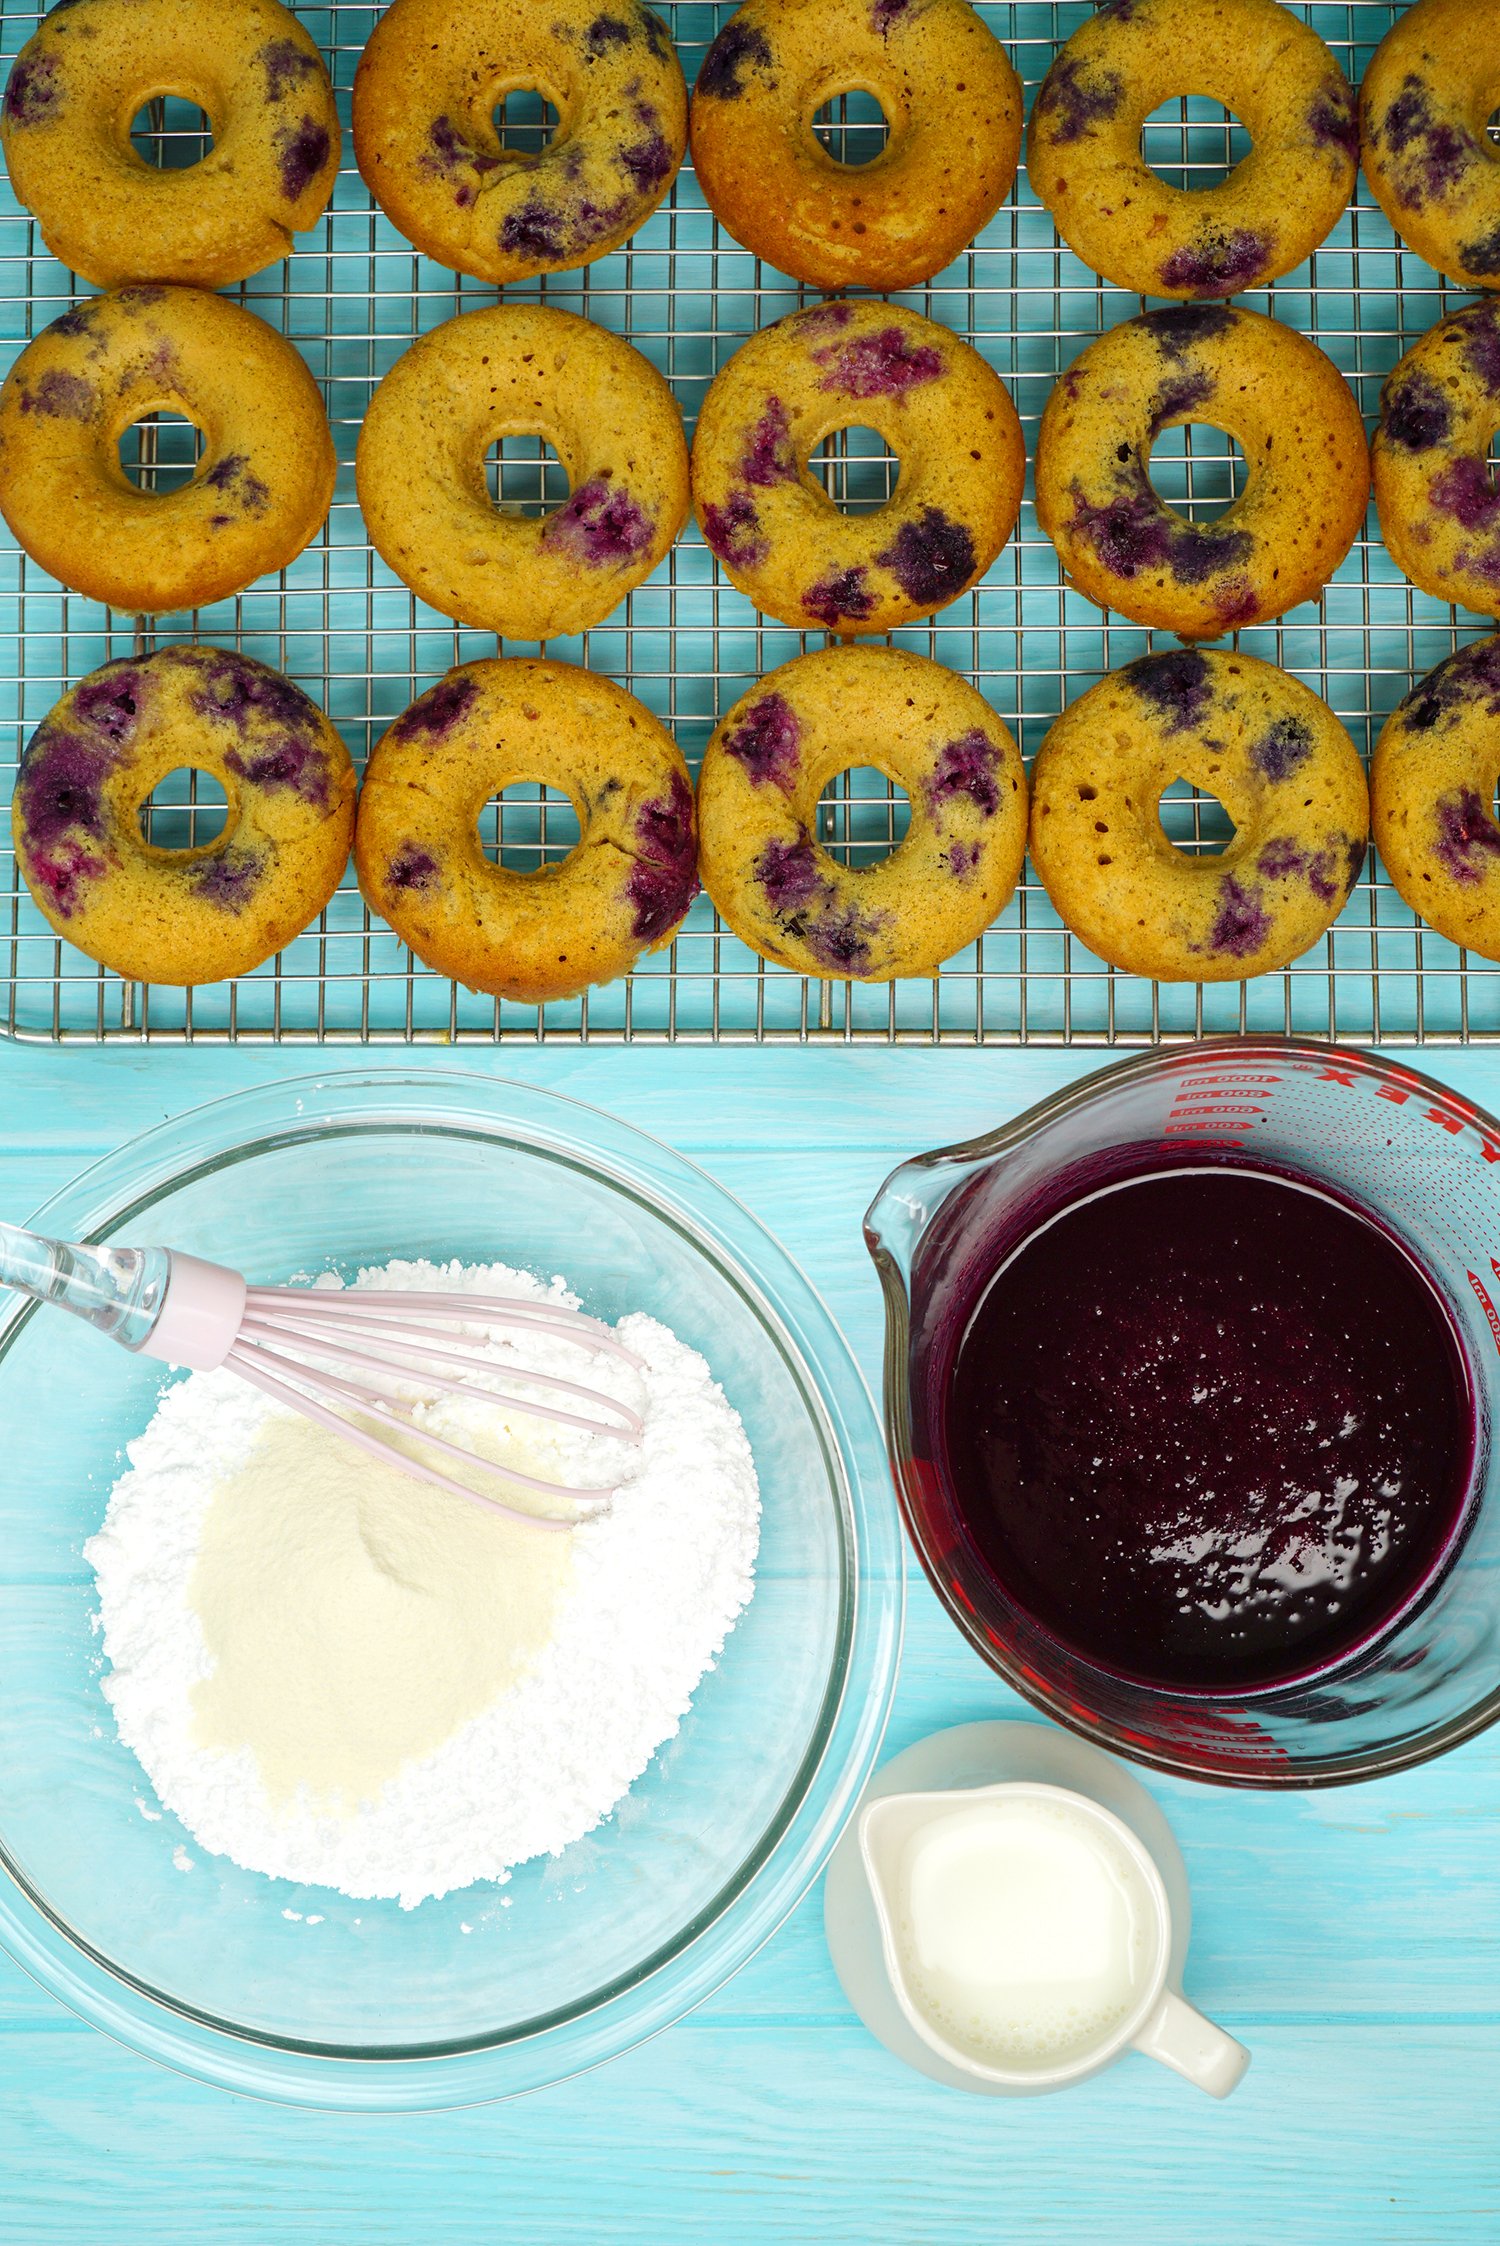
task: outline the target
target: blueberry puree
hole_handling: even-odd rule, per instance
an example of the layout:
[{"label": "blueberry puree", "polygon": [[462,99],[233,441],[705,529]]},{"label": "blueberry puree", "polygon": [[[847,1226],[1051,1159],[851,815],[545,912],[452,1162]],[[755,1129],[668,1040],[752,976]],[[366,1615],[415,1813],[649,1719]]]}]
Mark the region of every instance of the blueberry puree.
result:
[{"label": "blueberry puree", "polygon": [[1265,778],[1274,782],[1284,781],[1296,772],[1312,753],[1313,741],[1311,729],[1303,719],[1294,715],[1276,718],[1266,732],[1250,749],[1250,762]]},{"label": "blueberry puree", "polygon": [[789,787],[795,776],[801,729],[794,710],[780,694],[772,693],[761,696],[745,713],[739,724],[723,738],[724,750],[740,762],[753,782]]},{"label": "blueberry puree", "polygon": [[1228,233],[1209,231],[1200,236],[1195,244],[1178,249],[1161,267],[1162,281],[1169,287],[1191,289],[1210,297],[1229,296],[1258,278],[1269,260],[1272,244],[1267,236],[1242,228]]},{"label": "blueberry puree", "polygon": [[1028,1236],[991,1245],[988,1280],[943,1374],[936,1465],[963,1539],[1004,1605],[1079,1658],[1113,1674],[1183,1693],[1228,1695],[1296,1681],[1366,1648],[1427,1592],[1454,1555],[1466,1526],[1475,1441],[1471,1383],[1456,1329],[1436,1289],[1403,1245],[1356,1209],[1238,1159],[1171,1168],[1143,1146],[1130,1175],[1061,1185],[1045,1218],[1031,1217]]},{"label": "blueberry puree", "polygon": [[116,761],[114,748],[75,734],[57,731],[44,724],[33,737],[22,765],[17,788],[27,843],[35,851],[49,852],[70,830],[101,836],[104,830],[103,783]]},{"label": "blueberry puree", "polygon": [[547,520],[542,533],[544,544],[562,544],[596,567],[632,560],[650,548],[653,532],[653,523],[624,487],[614,483],[606,473],[591,479],[572,493],[567,501]]},{"label": "blueberry puree", "polygon": [[19,59],[12,68],[4,97],[5,114],[15,124],[30,125],[48,122],[58,114],[61,106],[62,91],[58,78],[57,58],[50,54],[45,53],[32,57]]},{"label": "blueberry puree", "polygon": [[692,786],[681,773],[673,772],[668,797],[646,802],[636,816],[635,827],[639,853],[625,888],[634,911],[633,934],[647,944],[661,942],[681,920],[698,889]]},{"label": "blueberry puree", "polygon": [[976,573],[976,558],[969,530],[934,507],[927,507],[919,520],[905,522],[900,526],[891,545],[877,556],[878,563],[889,568],[909,600],[924,605],[939,605],[955,597]]},{"label": "blueberry puree", "polygon": [[706,500],[699,503],[699,516],[704,537],[712,552],[728,564],[747,569],[755,567],[767,557],[769,544],[760,534],[760,520],[748,490],[731,490],[722,508]]},{"label": "blueberry puree", "polygon": [[52,417],[87,422],[94,417],[98,402],[94,386],[84,377],[58,369],[50,369],[42,375],[33,390],[23,388],[20,401],[22,414],[31,412]]},{"label": "blueberry puree", "polygon": [[1117,72],[1100,72],[1085,81],[1077,60],[1066,55],[1054,65],[1045,82],[1037,105],[1052,122],[1052,138],[1055,143],[1069,143],[1083,136],[1094,124],[1114,118],[1125,90]]},{"label": "blueberry puree", "polygon": [[803,597],[803,604],[807,611],[831,630],[840,618],[861,620],[869,616],[875,605],[875,596],[866,583],[866,569],[861,565],[855,565],[842,571],[830,573],[807,590]]},{"label": "blueberry puree", "polygon": [[385,877],[387,886],[393,890],[426,892],[436,886],[439,872],[437,860],[427,851],[414,843],[408,843],[388,863]]},{"label": "blueberry puree", "polygon": [[739,470],[747,484],[762,488],[797,479],[797,468],[791,449],[789,418],[786,406],[779,397],[771,396],[752,432]]},{"label": "blueberry puree", "polygon": [[1127,580],[1152,568],[1169,568],[1180,583],[1194,586],[1245,560],[1253,548],[1252,534],[1229,526],[1198,526],[1169,512],[1158,499],[1136,461],[1132,463],[1132,488],[1100,506],[1088,501],[1075,483],[1072,528],[1092,545],[1104,567]]},{"label": "blueberry puree", "polygon": [[284,128],[277,136],[276,143],[281,184],[287,201],[296,202],[322,170],[328,160],[330,141],[327,129],[311,117],[304,117],[296,128]]},{"label": "blueberry puree", "polygon": [[1481,881],[1486,871],[1484,859],[1500,857],[1500,830],[1476,791],[1463,787],[1437,800],[1435,852],[1453,879],[1469,885]]},{"label": "blueberry puree", "polygon": [[1231,873],[1223,881],[1218,909],[1209,932],[1207,949],[1236,958],[1248,958],[1260,949],[1270,934],[1272,924],[1258,890],[1245,886]]},{"label": "blueberry puree", "polygon": [[764,35],[752,27],[732,19],[709,48],[697,76],[695,93],[726,101],[737,98],[745,91],[741,72],[750,65],[768,69],[771,61],[770,46]]},{"label": "blueberry puree", "polygon": [[1138,659],[1125,667],[1122,674],[1155,711],[1170,734],[1199,724],[1207,713],[1212,697],[1209,667],[1205,657],[1196,650],[1184,649]]},{"label": "blueberry puree", "polygon": [[955,799],[963,797],[973,802],[985,817],[993,816],[999,807],[998,751],[981,728],[975,727],[945,746],[938,754],[924,788],[933,814]]},{"label": "blueberry puree", "polygon": [[932,345],[914,344],[900,327],[893,325],[870,335],[861,336],[838,346],[830,345],[814,351],[813,358],[826,368],[819,386],[826,391],[840,391],[856,399],[883,396],[901,397],[917,385],[939,378],[943,371],[942,352]]},{"label": "blueberry puree", "polygon": [[477,682],[471,677],[461,675],[447,677],[417,699],[392,727],[393,736],[406,740],[422,737],[432,740],[444,738],[468,711],[478,692]]},{"label": "blueberry puree", "polygon": [[804,906],[823,885],[813,844],[805,829],[792,844],[774,839],[766,845],[756,864],[756,876],[773,910],[785,912]]},{"label": "blueberry puree", "polygon": [[130,665],[109,667],[99,675],[82,683],[73,695],[73,714],[77,722],[100,734],[113,745],[125,745],[133,738],[144,690],[144,683],[139,670]]},{"label": "blueberry puree", "polygon": [[249,756],[233,748],[226,753],[225,764],[248,784],[269,790],[288,789],[313,805],[326,805],[328,798],[328,778],[326,760],[320,744],[306,739],[289,738]]},{"label": "blueberry puree", "polygon": [[1412,453],[1430,448],[1444,441],[1451,432],[1453,417],[1452,403],[1448,393],[1419,371],[1413,371],[1400,381],[1388,384],[1382,402],[1380,430],[1388,441]]}]

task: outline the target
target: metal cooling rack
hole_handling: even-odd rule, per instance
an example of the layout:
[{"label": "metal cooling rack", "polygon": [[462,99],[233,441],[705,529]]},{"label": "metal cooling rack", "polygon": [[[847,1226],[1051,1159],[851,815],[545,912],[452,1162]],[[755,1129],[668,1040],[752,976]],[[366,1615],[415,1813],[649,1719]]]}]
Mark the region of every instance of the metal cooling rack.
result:
[{"label": "metal cooling rack", "polygon": [[[1324,941],[1285,972],[1232,986],[1157,986],[1111,971],[1062,928],[1032,874],[982,941],[927,980],[873,988],[809,982],[758,961],[699,900],[676,942],[623,982],[541,1010],[476,997],[427,972],[363,906],[350,877],[315,926],[254,975],[186,993],[122,982],[58,941],[33,910],[8,850],[0,852],[0,1032],[36,1041],[471,1043],[765,1041],[1140,1045],[1222,1031],[1278,1031],[1413,1044],[1500,1039],[1500,968],[1466,955],[1418,923],[1373,867]],[[191,617],[137,621],[65,592],[13,549],[0,556],[0,781],[8,797],[22,745],[65,686],[108,658],[189,637],[240,648],[288,672],[330,711],[359,762],[390,721],[453,662],[496,651],[493,638],[453,626],[412,597],[370,549],[353,492],[354,441],[372,387],[415,335],[496,296],[416,255],[370,204],[348,144],[330,215],[283,266],[244,284],[238,297],[294,340],[324,388],[342,467],[327,529],[285,574]],[[739,248],[715,222],[685,167],[669,200],[623,250],[586,269],[506,293],[561,305],[627,335],[670,379],[690,427],[709,380],[747,335],[808,295]],[[1066,588],[1028,497],[1016,535],[977,591],[896,640],[972,677],[1032,756],[1061,707],[1154,640]],[[663,719],[695,767],[716,717],[756,678],[814,642],[761,617],[725,583],[691,527],[661,567],[603,626],[548,651],[615,676]],[[1031,449],[1051,383],[1091,337],[1141,308],[1065,251],[1022,176],[1008,205],[962,259],[904,301],[971,338],[1012,388]],[[1385,554],[1371,523],[1320,602],[1238,638],[1324,694],[1365,753],[1412,680],[1486,626],[1412,590]],[[1244,300],[1313,335],[1345,373],[1372,419],[1382,378],[1406,348],[1455,302],[1433,271],[1400,247],[1362,186],[1357,201],[1307,266]],[[0,345],[4,362],[74,298],[76,284],[43,250],[34,225],[0,189]],[[1146,128],[1146,155],[1169,178],[1206,185],[1245,151],[1246,136],[1215,104],[1194,99],[1162,109]],[[1198,520],[1222,511],[1244,470],[1229,439],[1199,427],[1164,433],[1152,461],[1158,489]],[[906,801],[881,775],[856,767],[832,784],[821,810],[827,844],[856,863],[880,856],[904,832]],[[509,791],[481,822],[487,848],[523,868],[562,857],[578,834],[571,806],[535,787]],[[1084,0],[994,0],[980,8],[1033,94],[1061,42],[1092,10]],[[844,431],[815,464],[840,506],[873,507],[893,489],[895,465],[868,431]],[[1398,9],[1378,0],[1299,6],[1356,81]],[[490,470],[497,503],[534,512],[564,496],[562,473],[534,440],[506,440]],[[337,0],[298,11],[330,61],[343,111],[377,0]],[[209,837],[223,822],[208,785],[184,773],[157,791],[148,831],[167,846]],[[136,430],[130,469],[147,488],[165,488],[192,472],[194,431],[170,421]],[[202,115],[171,99],[138,119],[137,143],[158,162],[191,163],[206,145]],[[884,127],[868,96],[847,94],[819,115],[834,156],[860,162],[877,150]],[[1229,832],[1221,807],[1178,786],[1163,803],[1167,831],[1186,849],[1218,849]],[[730,6],[660,0],[689,79]],[[518,94],[503,106],[505,138],[536,147],[548,130],[540,96]],[[40,10],[0,0],[0,66],[30,37]]]}]

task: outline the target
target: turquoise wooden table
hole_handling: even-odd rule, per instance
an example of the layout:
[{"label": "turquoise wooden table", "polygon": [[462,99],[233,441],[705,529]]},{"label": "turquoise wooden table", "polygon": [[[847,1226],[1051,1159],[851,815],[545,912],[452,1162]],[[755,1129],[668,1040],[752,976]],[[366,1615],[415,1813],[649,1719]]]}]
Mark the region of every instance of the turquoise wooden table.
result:
[{"label": "turquoise wooden table", "polygon": [[[410,2246],[432,2240],[741,2241],[1151,2240],[1153,2246],[1491,2245],[1500,2227],[1500,1732],[1391,1782],[1309,1796],[1258,1797],[1151,1779],[1185,1849],[1196,1902],[1188,1991],[1254,2051],[1246,2085],[1222,2107],[1137,2057],[1062,2098],[999,2104],[948,2091],[902,2069],[849,2014],[825,1956],[816,1890],[748,1968],[695,2015],[597,2074],[508,2106],[370,2121],[261,2107],[177,2078],[82,2026],[0,1957],[0,2239],[12,2246],[128,2246],[174,2240]],[[700,1161],[774,1227],[823,1292],[873,1382],[881,1343],[878,1293],[858,1235],[862,1208],[899,1156],[993,1124],[1095,1064],[1064,1053],[593,1050],[465,1054],[461,1066],[527,1080],[610,1109]],[[201,1100],[307,1070],[307,1058],[255,1052],[46,1053],[0,1050],[0,1210],[21,1215],[102,1151]],[[906,1644],[888,1751],[956,1721],[1017,1712],[1014,1703],[960,1640],[913,1568]],[[1439,1072],[1479,1102],[1500,1106],[1500,1056],[1450,1054]]]}]

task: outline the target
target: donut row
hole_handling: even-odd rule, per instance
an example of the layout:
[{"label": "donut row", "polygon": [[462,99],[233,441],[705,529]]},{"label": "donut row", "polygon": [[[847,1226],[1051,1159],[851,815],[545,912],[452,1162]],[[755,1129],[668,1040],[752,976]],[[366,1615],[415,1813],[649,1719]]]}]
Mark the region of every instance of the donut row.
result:
[{"label": "donut row", "polygon": [[[636,0],[395,0],[378,19],[355,75],[352,128],[359,171],[380,206],[414,246],[449,268],[500,285],[589,263],[626,242],[666,194],[689,142],[706,199],[732,235],[782,271],[821,288],[899,289],[930,279],[969,244],[1011,191],[1021,153],[1021,86],[1007,56],[966,0],[747,0],[707,49],[691,101],[665,25]],[[1488,140],[1500,0],[1415,0],[1370,62],[1359,100],[1325,42],[1276,0],[1106,0],[1061,49],[1037,96],[1027,135],[1028,176],[1066,241],[1099,274],[1142,295],[1214,299],[1279,278],[1322,242],[1349,202],[1359,162],[1396,232],[1440,271],[1467,287],[1500,287],[1500,179]],[[0,130],[12,181],[55,255],[99,286],[141,279],[223,286],[273,264],[328,206],[341,149],[332,87],[318,49],[281,0],[247,0],[210,12],[197,0],[67,0],[47,15],[11,70]],[[1253,148],[1222,184],[1191,192],[1167,185],[1141,157],[1141,128],[1160,103],[1184,93],[1211,94],[1247,126]],[[154,171],[131,150],[130,119],[164,84],[204,108],[215,146],[189,174]],[[819,105],[852,85],[874,94],[888,123],[886,146],[869,165],[836,163],[812,130]],[[538,88],[558,112],[558,129],[540,153],[522,156],[501,143],[493,110],[516,87]]]},{"label": "donut row", "polygon": [[[1232,981],[1284,967],[1322,936],[1341,910],[1366,858],[1372,798],[1351,739],[1321,699],[1275,666],[1236,653],[1188,648],[1140,659],[1091,688],[1052,724],[1028,785],[1013,736],[970,683],[927,658],[892,649],[821,649],[762,679],[721,718],[706,751],[696,797],[681,752],[655,717],[609,679],[545,659],[482,660],[457,667],[396,719],[373,751],[358,797],[350,756],[323,712],[282,675],[237,654],[190,644],[108,664],[73,688],[35,731],[23,757],[11,807],[15,857],[35,903],[57,933],[124,977],[187,986],[249,972],[301,931],[329,903],[353,847],[363,897],[428,966],[474,989],[538,1005],[616,978],[676,934],[702,880],[723,920],[762,957],[809,976],[878,982],[930,973],[981,936],[1014,892],[1027,848],[1064,924],[1111,965],[1157,980]],[[1416,687],[1385,724],[1372,767],[1374,831],[1393,882],[1414,911],[1458,944],[1500,958],[1500,833],[1491,811],[1500,763],[1500,636],[1463,648]],[[840,864],[817,838],[821,792],[849,763],[851,743],[910,800],[909,831],[875,866]],[[562,863],[520,874],[487,858],[477,828],[484,805],[519,781],[542,782],[570,799],[581,839]],[[186,850],[157,847],[142,833],[141,810],[164,775],[185,764],[213,775],[226,792],[227,821],[215,840]],[[1236,832],[1220,856],[1186,856],[1163,831],[1160,798],[1180,778],[1222,801]]]}]

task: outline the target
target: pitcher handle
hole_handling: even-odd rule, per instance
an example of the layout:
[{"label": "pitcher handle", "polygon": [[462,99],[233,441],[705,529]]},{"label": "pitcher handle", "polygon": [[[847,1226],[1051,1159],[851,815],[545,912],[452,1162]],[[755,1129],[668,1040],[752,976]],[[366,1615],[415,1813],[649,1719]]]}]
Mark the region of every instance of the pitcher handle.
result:
[{"label": "pitcher handle", "polygon": [[1136,2048],[1177,2072],[1209,2094],[1222,2099],[1237,2087],[1250,2063],[1251,2052],[1171,1990],[1165,1990],[1156,2009],[1134,2040]]}]

